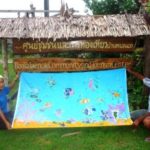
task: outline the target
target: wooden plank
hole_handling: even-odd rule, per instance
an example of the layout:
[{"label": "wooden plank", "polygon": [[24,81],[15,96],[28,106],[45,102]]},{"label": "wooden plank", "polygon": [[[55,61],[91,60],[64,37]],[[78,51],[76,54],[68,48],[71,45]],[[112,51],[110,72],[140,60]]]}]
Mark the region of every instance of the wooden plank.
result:
[{"label": "wooden plank", "polygon": [[34,39],[36,40],[30,39],[13,39],[13,45],[14,53],[17,54],[26,54],[43,53],[54,52],[73,51],[86,51],[109,52],[132,52],[134,49],[134,39],[132,38],[103,38],[99,39],[83,40],[65,41],[60,41],[52,42],[54,41],[49,41],[46,39],[41,39],[39,42],[39,39]]},{"label": "wooden plank", "polygon": [[88,59],[70,58],[16,58],[18,59],[14,59],[14,67],[17,72],[24,72],[22,71],[31,72],[59,72],[78,71],[83,71],[94,70],[111,69],[125,67],[131,68],[133,64],[133,63],[132,59],[116,58],[95,59]]}]

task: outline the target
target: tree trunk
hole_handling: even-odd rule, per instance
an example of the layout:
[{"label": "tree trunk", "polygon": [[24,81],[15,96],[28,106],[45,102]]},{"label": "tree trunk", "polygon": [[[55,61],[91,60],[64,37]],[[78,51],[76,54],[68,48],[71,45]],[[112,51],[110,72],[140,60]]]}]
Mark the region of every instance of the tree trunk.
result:
[{"label": "tree trunk", "polygon": [[145,44],[144,48],[145,52],[144,51],[145,55],[144,53],[145,57],[144,55],[145,59],[144,72],[145,77],[149,77],[150,79],[150,36],[147,36],[145,40]]},{"label": "tree trunk", "polygon": [[7,87],[8,83],[8,57],[7,44],[7,40],[6,39],[2,39],[2,55],[3,69],[3,75],[5,79],[5,84]]}]

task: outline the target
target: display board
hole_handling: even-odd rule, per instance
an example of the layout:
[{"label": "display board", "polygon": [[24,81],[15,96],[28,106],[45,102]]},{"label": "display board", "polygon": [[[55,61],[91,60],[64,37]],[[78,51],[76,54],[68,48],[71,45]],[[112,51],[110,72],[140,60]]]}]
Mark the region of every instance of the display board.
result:
[{"label": "display board", "polygon": [[12,125],[12,128],[46,128],[69,127],[85,127],[108,126],[112,126],[131,125],[132,123],[130,116],[128,103],[127,86],[126,73],[126,69],[122,68],[122,69],[109,70],[85,72],[63,73],[21,73],[20,77],[19,88],[15,113]]}]

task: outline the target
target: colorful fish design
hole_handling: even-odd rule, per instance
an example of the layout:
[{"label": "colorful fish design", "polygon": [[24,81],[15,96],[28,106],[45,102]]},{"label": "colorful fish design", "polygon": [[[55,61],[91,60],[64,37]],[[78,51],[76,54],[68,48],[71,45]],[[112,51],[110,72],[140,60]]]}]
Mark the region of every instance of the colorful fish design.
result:
[{"label": "colorful fish design", "polygon": [[79,102],[82,104],[86,104],[90,102],[90,100],[86,98],[84,99],[83,99]]},{"label": "colorful fish design", "polygon": [[125,106],[122,102],[122,104],[118,104],[114,106],[113,105],[109,105],[109,109],[105,111],[103,109],[101,112],[102,116],[99,116],[103,119],[101,120],[108,120],[113,123],[115,124],[116,123],[116,119],[125,111]]},{"label": "colorful fish design", "polygon": [[58,118],[59,117],[62,115],[62,110],[61,109],[57,109],[55,112],[55,114]]},{"label": "colorful fish design", "polygon": [[91,90],[95,89],[94,88],[94,83],[93,79],[90,79],[89,84],[88,85]]},{"label": "colorful fish design", "polygon": [[44,111],[51,108],[52,106],[52,104],[48,102],[44,104],[44,105],[40,110],[41,112],[45,112]]},{"label": "colorful fish design", "polygon": [[96,109],[97,108],[92,108],[88,107],[90,108],[85,108],[83,112],[84,112],[85,115],[92,115],[94,111],[95,113]]},{"label": "colorful fish design", "polygon": [[51,77],[50,77],[47,82],[50,87],[52,87],[56,85],[56,81]]},{"label": "colorful fish design", "polygon": [[114,92],[112,93],[115,98],[119,98],[120,97],[120,93],[118,92]]},{"label": "colorful fish design", "polygon": [[74,94],[74,90],[71,88],[66,88],[64,93],[66,97],[72,96]]}]

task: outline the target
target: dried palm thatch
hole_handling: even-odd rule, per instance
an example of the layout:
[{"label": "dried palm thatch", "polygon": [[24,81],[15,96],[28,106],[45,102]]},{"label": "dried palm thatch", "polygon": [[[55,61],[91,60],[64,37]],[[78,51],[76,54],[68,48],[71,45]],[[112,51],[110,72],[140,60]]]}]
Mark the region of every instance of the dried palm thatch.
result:
[{"label": "dried palm thatch", "polygon": [[149,35],[150,32],[148,24],[146,24],[146,20],[145,20],[143,15],[139,15],[135,14],[137,15],[127,15],[127,17],[130,27],[131,33],[133,36],[148,35]]},{"label": "dried palm thatch", "polygon": [[47,18],[21,18],[5,19],[7,18],[0,19],[0,38],[34,38],[32,39],[39,38],[46,38],[55,40],[58,39],[80,38],[97,37],[132,37],[136,36],[149,35],[150,31],[148,26],[145,21],[143,16],[141,15],[126,15],[122,14],[124,15],[112,15],[90,16],[72,16],[68,18],[67,18],[63,16],[54,16]]}]

